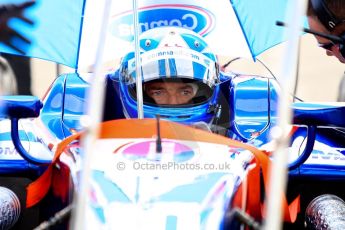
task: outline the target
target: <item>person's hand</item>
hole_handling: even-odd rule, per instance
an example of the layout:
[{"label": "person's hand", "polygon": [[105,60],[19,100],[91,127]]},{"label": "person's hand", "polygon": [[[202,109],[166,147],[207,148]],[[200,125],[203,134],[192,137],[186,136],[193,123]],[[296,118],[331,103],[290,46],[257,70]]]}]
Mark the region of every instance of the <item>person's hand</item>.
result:
[{"label": "person's hand", "polygon": [[22,43],[23,42],[30,45],[31,41],[30,40],[21,34],[17,31],[10,27],[9,27],[8,23],[11,18],[17,18],[21,20],[30,25],[32,25],[35,23],[30,19],[28,18],[23,15],[23,11],[29,7],[30,7],[35,4],[35,0],[30,0],[23,3],[17,4],[0,4],[0,41],[15,50],[22,54],[25,54],[25,51],[16,46],[13,42],[14,39],[20,39]]}]

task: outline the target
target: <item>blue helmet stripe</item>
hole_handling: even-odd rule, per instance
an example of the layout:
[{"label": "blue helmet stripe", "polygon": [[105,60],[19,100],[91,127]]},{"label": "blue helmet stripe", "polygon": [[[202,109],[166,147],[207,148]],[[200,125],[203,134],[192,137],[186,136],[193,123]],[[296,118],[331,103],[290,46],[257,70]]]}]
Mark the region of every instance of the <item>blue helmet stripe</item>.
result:
[{"label": "blue helmet stripe", "polygon": [[[203,80],[204,78],[205,72],[207,71],[206,67],[196,62],[193,62],[194,78],[196,79]],[[207,80],[206,78],[205,80]]]},{"label": "blue helmet stripe", "polygon": [[158,65],[159,72],[159,76],[162,77],[166,76],[166,72],[165,63],[166,62],[165,59],[160,59],[162,60],[158,60],[158,63],[159,67]]},{"label": "blue helmet stripe", "polygon": [[168,59],[169,62],[170,76],[177,76],[178,72],[177,74],[177,68],[176,64],[175,59],[169,58],[171,59]]}]

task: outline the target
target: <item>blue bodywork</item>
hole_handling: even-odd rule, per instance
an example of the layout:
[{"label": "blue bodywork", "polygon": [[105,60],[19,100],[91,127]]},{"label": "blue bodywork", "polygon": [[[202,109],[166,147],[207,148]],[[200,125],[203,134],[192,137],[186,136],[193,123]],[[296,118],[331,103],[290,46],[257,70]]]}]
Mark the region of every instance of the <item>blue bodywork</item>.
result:
[{"label": "blue bodywork", "polygon": [[[269,142],[269,131],[275,124],[278,95],[277,91],[278,87],[277,82],[273,79],[257,76],[231,74],[222,76],[221,90],[223,97],[221,125],[228,127],[226,131],[226,136],[252,144],[258,147]],[[8,110],[3,110],[1,116],[5,118],[15,118],[19,119],[37,116],[51,136],[61,141],[76,131],[82,130],[79,120],[84,113],[86,106],[85,98],[89,83],[77,73],[60,75],[52,84],[42,102],[36,100],[30,101],[30,97],[14,96],[2,97],[3,103]],[[292,142],[297,136],[308,136],[307,127],[319,127],[313,129],[316,140],[339,150],[339,154],[344,152],[344,136],[342,130],[345,124],[342,118],[345,111],[345,106],[335,104],[327,105],[308,103],[294,103],[294,124],[302,126],[292,137]],[[121,106],[121,101],[118,96],[119,86],[118,79],[109,73],[106,77],[106,105],[103,117],[105,121],[124,118]],[[292,165],[293,170],[289,173],[293,175],[299,174],[314,175],[343,175],[341,164],[336,166],[319,164],[319,165],[297,167]],[[8,140],[8,134],[1,133],[1,141]],[[316,156],[327,155],[320,150],[314,150]],[[40,134],[25,134],[29,136],[35,135],[40,139],[46,139]],[[0,167],[1,169],[6,168],[6,161]],[[322,168],[322,173],[314,168]],[[19,133],[26,132],[19,129]],[[16,171],[13,167],[10,171]]]},{"label": "blue bodywork", "polygon": [[[86,110],[86,96],[89,85],[87,77],[76,73],[59,75],[52,84],[42,101],[36,97],[20,96],[10,96],[2,97],[2,104],[5,109],[1,109],[0,146],[0,173],[2,177],[13,175],[28,177],[32,180],[36,179],[46,168],[53,157],[53,147],[62,140],[74,133],[83,130],[79,120]],[[292,193],[301,185],[314,186],[317,192],[326,180],[329,185],[327,192],[337,193],[337,187],[335,183],[345,180],[345,136],[343,131],[345,108],[343,104],[331,104],[293,103],[294,118],[293,123],[297,128],[295,132],[291,134],[291,147],[289,153],[291,157],[289,167],[289,184],[288,191]],[[269,131],[276,124],[278,93],[279,87],[274,79],[264,77],[230,73],[222,75],[219,89],[221,93],[221,114],[216,121],[215,132],[261,148],[270,142]],[[103,120],[107,121],[125,118],[121,108],[121,100],[119,96],[120,84],[115,74],[107,74],[105,83],[106,91],[105,109],[103,115]],[[312,197],[305,189],[297,191],[307,197],[302,205],[302,210]],[[96,177],[100,172],[95,171]],[[56,207],[52,210],[60,209]]]}]

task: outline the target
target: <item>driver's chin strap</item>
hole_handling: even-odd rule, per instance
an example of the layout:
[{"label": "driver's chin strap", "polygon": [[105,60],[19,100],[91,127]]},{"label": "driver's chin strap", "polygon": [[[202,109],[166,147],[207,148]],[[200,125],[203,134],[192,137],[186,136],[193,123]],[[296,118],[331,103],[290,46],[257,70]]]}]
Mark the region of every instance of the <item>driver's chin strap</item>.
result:
[{"label": "driver's chin strap", "polygon": [[[176,123],[162,120],[160,123],[161,137],[171,139],[191,141],[196,141],[219,144],[248,150],[254,154],[255,160],[253,167],[248,173],[247,179],[248,184],[246,194],[247,194],[246,211],[255,218],[263,218],[261,207],[264,205],[260,198],[261,191],[260,180],[260,172],[261,170],[265,192],[269,191],[269,170],[271,166],[271,160],[264,152],[250,145],[215,134]],[[100,124],[100,133],[99,138],[151,138],[156,135],[156,119],[121,119],[105,122]],[[81,137],[82,133],[78,133],[63,140],[57,147],[55,155],[53,160],[46,171],[35,181],[30,184],[27,188],[27,197],[26,206],[29,207],[36,205],[48,192],[52,184],[53,172],[53,168],[59,157],[65,150],[68,145]],[[293,223],[296,219],[299,211],[299,195],[289,206],[284,193],[282,201],[283,205],[284,221]],[[241,187],[238,193],[244,190]],[[234,200],[236,203],[237,195]]]}]

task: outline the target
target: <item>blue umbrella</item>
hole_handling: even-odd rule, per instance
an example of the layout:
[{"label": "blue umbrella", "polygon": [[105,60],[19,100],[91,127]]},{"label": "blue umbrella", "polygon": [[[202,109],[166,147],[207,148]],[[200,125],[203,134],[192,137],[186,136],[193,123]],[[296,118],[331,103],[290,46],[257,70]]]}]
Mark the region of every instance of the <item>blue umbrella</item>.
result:
[{"label": "blue umbrella", "polygon": [[[20,33],[24,35],[31,41],[31,45],[29,46],[18,41],[15,45],[26,52],[25,56],[34,57],[51,61],[73,67],[77,65],[78,46],[79,44],[82,20],[82,14],[85,2],[84,0],[61,0],[57,1],[53,0],[37,0],[35,5],[24,11],[24,15],[34,21],[33,25],[28,24],[17,18],[14,18],[9,21],[9,26],[13,28]],[[0,52],[15,54],[20,54],[20,53],[0,42]],[[26,1],[24,0],[0,0],[0,4],[17,4]]]},{"label": "blue umbrella", "polygon": [[283,35],[284,31],[280,28],[275,25],[277,20],[284,20],[286,17],[286,13],[288,5],[288,0],[257,0],[253,1],[249,0],[231,0],[232,4],[245,35],[252,54],[254,58],[259,55],[263,52],[272,47],[282,42],[284,39]]},{"label": "blue umbrella", "polygon": [[[237,25],[243,32],[243,42],[247,44],[250,55],[253,59],[266,50],[283,41],[283,29],[276,26],[275,23],[278,20],[284,21],[287,4],[288,0],[258,0],[254,1],[250,0],[221,0],[209,1],[205,0],[195,1],[184,1],[180,0],[176,1],[163,0],[155,1],[146,0],[139,2],[145,4],[151,4],[151,7],[146,7],[139,5],[139,19],[142,20],[146,17],[150,16],[149,11],[162,12],[161,16],[164,15],[172,20],[171,15],[188,15],[184,18],[186,23],[192,23],[189,21],[197,18],[198,22],[207,24],[208,28],[195,27],[194,29],[207,38],[211,36],[213,32],[208,30],[216,30],[213,26],[219,26],[228,23],[226,16],[217,17],[217,12],[221,11],[224,15],[224,9],[229,9],[229,16],[233,11],[237,20],[236,25],[224,27],[219,34],[212,36],[222,37],[224,42],[217,42],[225,47],[229,43],[234,43],[231,38],[240,32],[234,29]],[[98,21],[94,18],[89,18],[89,12],[92,12],[91,17],[102,13],[98,9],[90,6],[101,5],[102,1],[86,0],[36,0],[36,4],[25,12],[26,16],[31,18],[36,23],[32,26],[15,19],[11,20],[9,25],[27,36],[32,42],[31,47],[25,47],[26,51],[25,56],[34,57],[51,61],[77,69],[79,65],[79,57],[86,56],[80,48],[84,38],[91,38],[97,35],[97,26],[88,24],[88,19],[92,21]],[[114,27],[116,23],[131,22],[131,14],[127,11],[123,11],[122,14],[113,12],[109,25]],[[15,54],[19,54],[18,52],[0,42],[0,52]],[[123,1],[118,4],[114,0],[112,5],[120,8],[125,4],[131,4],[131,1]],[[0,4],[11,2],[12,3],[22,2],[25,0],[0,0]],[[174,25],[182,25],[183,21],[176,21],[169,21]],[[166,10],[171,5],[170,13]],[[109,28],[110,33],[115,29]],[[165,18],[159,18],[160,22]],[[16,46],[22,46],[19,42]],[[247,53],[244,49],[242,53]],[[163,5],[167,6],[158,8]]]}]

